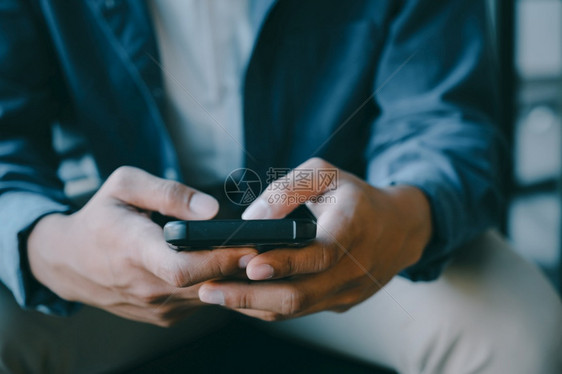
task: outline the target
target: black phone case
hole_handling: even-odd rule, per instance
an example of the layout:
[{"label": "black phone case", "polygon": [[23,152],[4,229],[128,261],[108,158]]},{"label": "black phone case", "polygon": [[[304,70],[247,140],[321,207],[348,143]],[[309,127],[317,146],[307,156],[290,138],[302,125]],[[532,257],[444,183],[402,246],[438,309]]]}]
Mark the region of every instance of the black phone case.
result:
[{"label": "black phone case", "polygon": [[296,247],[305,245],[316,238],[316,223],[311,219],[248,220],[234,219],[232,220],[185,221],[176,221],[168,222],[164,227],[164,233],[165,239],[171,247],[177,250],[196,250],[229,247],[235,247],[248,246],[255,247],[261,252],[275,248],[284,247]]}]

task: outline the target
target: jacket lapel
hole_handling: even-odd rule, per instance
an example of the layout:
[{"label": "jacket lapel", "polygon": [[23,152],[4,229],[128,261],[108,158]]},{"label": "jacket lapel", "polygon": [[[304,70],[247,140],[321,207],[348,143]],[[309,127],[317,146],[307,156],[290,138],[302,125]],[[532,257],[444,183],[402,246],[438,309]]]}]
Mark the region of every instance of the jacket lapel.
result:
[{"label": "jacket lapel", "polygon": [[178,161],[162,116],[163,102],[163,86],[158,53],[150,16],[144,0],[86,0],[95,18],[102,28],[108,30],[108,42],[114,46],[120,61],[116,61],[124,66],[129,78],[136,82],[139,103],[126,103],[137,107],[141,112],[148,113],[150,119],[147,125],[147,118],[138,118],[138,124],[144,123],[144,127],[140,133],[153,134],[145,141],[158,142],[153,144],[162,158],[163,164],[160,173],[165,177],[171,179],[181,179],[179,171]]},{"label": "jacket lapel", "polygon": [[88,0],[91,4],[94,11],[110,30],[115,40],[119,45],[124,56],[132,65],[158,101],[162,95],[162,78],[159,66],[159,57],[151,18],[148,12],[145,1],[139,0]]}]

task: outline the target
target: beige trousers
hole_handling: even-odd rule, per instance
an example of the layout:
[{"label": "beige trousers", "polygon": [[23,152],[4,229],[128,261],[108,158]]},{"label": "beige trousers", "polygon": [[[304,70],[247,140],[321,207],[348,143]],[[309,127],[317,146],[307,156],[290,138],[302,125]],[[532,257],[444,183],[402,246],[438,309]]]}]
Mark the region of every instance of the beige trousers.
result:
[{"label": "beige trousers", "polygon": [[[401,373],[525,373],[562,373],[562,304],[559,297],[538,269],[521,259],[496,233],[490,232],[465,247],[438,281],[426,283],[414,283],[398,277],[370,299],[343,314],[326,312],[290,321],[257,324],[266,329],[362,360],[393,368]],[[228,312],[216,307],[202,309],[180,325],[169,330],[124,320],[92,308],[86,308],[70,318],[58,318],[20,310],[6,290],[0,287],[0,373],[76,373],[100,372],[123,367],[155,357],[168,350],[193,340],[221,326],[228,318]]]}]

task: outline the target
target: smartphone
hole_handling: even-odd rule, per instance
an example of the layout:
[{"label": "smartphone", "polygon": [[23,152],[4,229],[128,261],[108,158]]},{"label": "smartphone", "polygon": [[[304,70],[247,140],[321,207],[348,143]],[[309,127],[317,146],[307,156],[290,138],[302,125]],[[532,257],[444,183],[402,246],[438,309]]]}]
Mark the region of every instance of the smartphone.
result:
[{"label": "smartphone", "polygon": [[316,224],[314,220],[305,218],[295,219],[257,220],[230,219],[226,220],[186,221],[176,221],[168,222],[164,227],[164,234],[166,242],[175,250],[196,250],[229,247],[239,247],[248,246],[255,247],[261,252],[281,247],[298,247],[306,245],[316,238]]}]

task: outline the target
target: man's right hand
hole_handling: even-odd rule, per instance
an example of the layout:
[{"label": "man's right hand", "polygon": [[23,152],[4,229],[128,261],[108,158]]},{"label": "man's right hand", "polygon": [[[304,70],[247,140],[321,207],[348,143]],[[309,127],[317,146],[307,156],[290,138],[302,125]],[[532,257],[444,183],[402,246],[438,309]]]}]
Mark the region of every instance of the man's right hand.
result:
[{"label": "man's right hand", "polygon": [[231,275],[238,272],[257,252],[252,248],[220,249],[209,251],[177,252],[169,248],[164,240],[162,228],[150,220],[150,213],[154,211],[183,220],[210,219],[218,212],[218,203],[214,198],[176,182],[164,180],[132,167],[122,167],[114,172],[100,189],[82,209],[71,215],[52,214],[41,219],[32,231],[28,241],[28,256],[31,270],[36,279],[64,299],[88,304],[127,318],[163,326],[167,326],[190,314],[193,308],[204,304],[199,301],[198,290],[201,282]]}]

